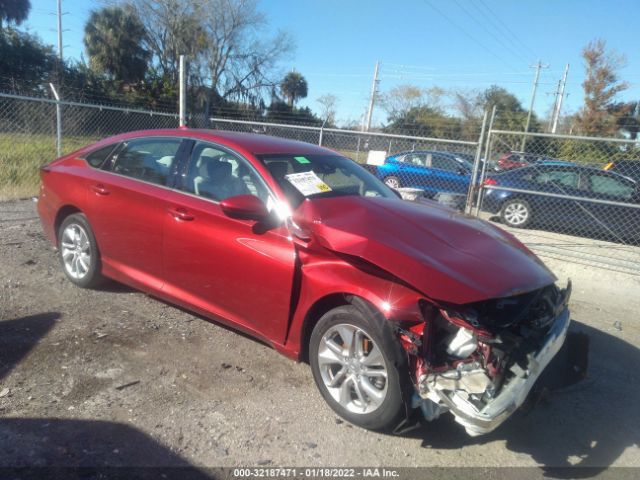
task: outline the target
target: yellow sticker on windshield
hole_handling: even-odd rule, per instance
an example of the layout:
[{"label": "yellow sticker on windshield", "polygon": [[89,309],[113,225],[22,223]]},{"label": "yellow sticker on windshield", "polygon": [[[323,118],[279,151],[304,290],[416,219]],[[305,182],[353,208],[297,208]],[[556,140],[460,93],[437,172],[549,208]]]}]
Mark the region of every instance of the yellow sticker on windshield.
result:
[{"label": "yellow sticker on windshield", "polygon": [[329,186],[318,177],[312,169],[311,171],[296,173],[285,175],[285,178],[301,193],[305,196],[308,196],[320,193],[328,192],[332,190]]}]

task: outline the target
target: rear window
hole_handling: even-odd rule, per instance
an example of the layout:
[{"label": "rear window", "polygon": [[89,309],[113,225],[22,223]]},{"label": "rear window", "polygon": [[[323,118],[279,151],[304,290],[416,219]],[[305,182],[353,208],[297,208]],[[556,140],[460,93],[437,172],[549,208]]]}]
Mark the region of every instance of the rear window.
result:
[{"label": "rear window", "polygon": [[626,176],[636,179],[640,179],[640,161],[619,161],[621,162],[616,162],[611,170]]},{"label": "rear window", "polygon": [[627,200],[631,198],[634,192],[634,185],[627,181],[627,182],[610,176],[598,174],[594,174],[589,177],[589,187],[592,192],[598,195],[606,195],[616,197]]},{"label": "rear window", "polygon": [[113,152],[118,144],[112,144],[105,147],[95,150],[84,157],[87,162],[94,168],[100,168],[100,167],[111,153]]}]

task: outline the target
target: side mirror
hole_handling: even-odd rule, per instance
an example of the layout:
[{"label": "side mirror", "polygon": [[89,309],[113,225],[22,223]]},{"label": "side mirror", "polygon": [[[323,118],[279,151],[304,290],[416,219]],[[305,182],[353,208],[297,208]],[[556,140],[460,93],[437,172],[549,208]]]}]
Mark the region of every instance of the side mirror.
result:
[{"label": "side mirror", "polygon": [[225,215],[231,218],[243,220],[249,220],[260,221],[265,219],[269,214],[266,206],[259,198],[253,195],[237,195],[223,200],[220,202],[220,206]]},{"label": "side mirror", "polygon": [[457,173],[460,175],[467,175],[470,173],[463,167],[459,166],[457,169]]}]

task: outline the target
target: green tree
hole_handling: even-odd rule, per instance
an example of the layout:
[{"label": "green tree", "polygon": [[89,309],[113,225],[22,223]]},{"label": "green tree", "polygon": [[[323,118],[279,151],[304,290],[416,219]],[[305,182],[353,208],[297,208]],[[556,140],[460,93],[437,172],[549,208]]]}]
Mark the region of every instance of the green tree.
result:
[{"label": "green tree", "polygon": [[582,85],[584,90],[584,105],[577,115],[576,125],[580,133],[587,135],[611,136],[615,134],[619,128],[618,118],[623,114],[615,108],[615,100],[617,95],[628,88],[628,84],[619,80],[618,70],[625,65],[625,58],[614,51],[607,51],[605,41],[600,38],[591,42],[583,49],[582,54],[586,68],[586,77]]},{"label": "green tree", "polygon": [[306,79],[299,73],[295,71],[291,71],[285,76],[280,85],[280,90],[285,99],[287,99],[288,105],[293,108],[296,102],[301,98],[305,98],[308,93],[308,85]]},{"label": "green tree", "polygon": [[[492,85],[481,94],[480,101],[483,110],[490,111],[496,105],[496,116],[494,122],[494,129],[517,131],[521,131],[524,129],[528,112],[521,104],[517,97],[500,86]],[[529,131],[534,132],[539,130],[539,125],[535,114],[533,114]]]},{"label": "green tree", "polygon": [[291,107],[289,104],[275,97],[274,99],[266,110],[265,120],[276,123],[299,124],[318,126],[322,125],[324,120],[318,118],[308,107],[300,108]]},{"label": "green tree", "polygon": [[440,138],[460,138],[461,127],[461,123],[459,119],[448,115],[437,109],[424,105],[422,106],[414,107],[403,113],[396,116],[384,129],[386,132],[393,133],[406,134]]},{"label": "green tree", "polygon": [[0,0],[0,31],[2,31],[4,23],[20,25],[23,21],[27,19],[31,7],[30,0]]},{"label": "green tree", "polygon": [[620,103],[616,105],[612,109],[617,118],[618,128],[629,136],[632,140],[636,140],[640,131],[640,101],[638,102],[634,102]]},{"label": "green tree", "polygon": [[27,33],[18,31],[13,28],[9,28],[0,33],[0,70],[1,74],[0,83],[4,89],[16,91],[39,91],[42,84],[52,80],[51,76],[56,64],[56,57],[52,48],[43,44],[38,38]]},{"label": "green tree", "polygon": [[97,72],[107,74],[115,80],[129,84],[138,82],[143,79],[147,70],[150,54],[143,46],[146,36],[146,30],[133,11],[117,7],[108,7],[92,12],[85,26],[84,42],[88,56],[91,68]]}]

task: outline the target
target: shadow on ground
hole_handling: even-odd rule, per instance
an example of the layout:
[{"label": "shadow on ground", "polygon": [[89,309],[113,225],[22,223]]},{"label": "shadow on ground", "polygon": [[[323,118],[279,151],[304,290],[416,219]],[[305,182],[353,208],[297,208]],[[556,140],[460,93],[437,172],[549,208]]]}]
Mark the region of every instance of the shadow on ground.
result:
[{"label": "shadow on ground", "polygon": [[77,420],[21,418],[0,419],[0,444],[5,445],[0,456],[0,475],[2,470],[23,468],[35,478],[40,474],[46,474],[47,479],[57,473],[63,478],[75,478],[77,474],[84,478],[93,478],[92,473],[98,478],[108,473],[108,478],[186,478],[205,479],[212,478],[206,472],[194,467],[182,458],[145,434],[127,425],[111,422]]},{"label": "shadow on ground", "polygon": [[6,376],[31,350],[49,331],[60,317],[59,312],[47,312],[8,320],[0,321],[0,380]]},{"label": "shadow on ground", "polygon": [[[570,387],[549,392],[536,406],[527,413],[520,411],[495,431],[487,435],[473,438],[468,436],[460,425],[455,423],[449,414],[406,435],[423,440],[422,446],[426,448],[455,449],[472,445],[482,445],[496,441],[504,441],[509,450],[528,455],[545,469],[551,468],[553,476],[558,477],[564,472],[571,478],[589,477],[597,474],[613,464],[626,449],[640,444],[640,409],[636,400],[640,397],[640,375],[635,366],[640,365],[640,350],[628,343],[594,328],[574,322],[571,331],[586,333],[590,338],[589,368],[586,379]],[[582,469],[574,468],[556,471],[557,467],[590,467]]]},{"label": "shadow on ground", "polygon": [[[203,479],[211,477],[145,434],[127,425],[112,422],[49,418],[0,418],[0,478],[107,478],[148,478],[181,479],[188,478]],[[56,312],[48,312],[9,320],[0,321],[0,380],[19,364],[52,328],[61,315]]]}]

